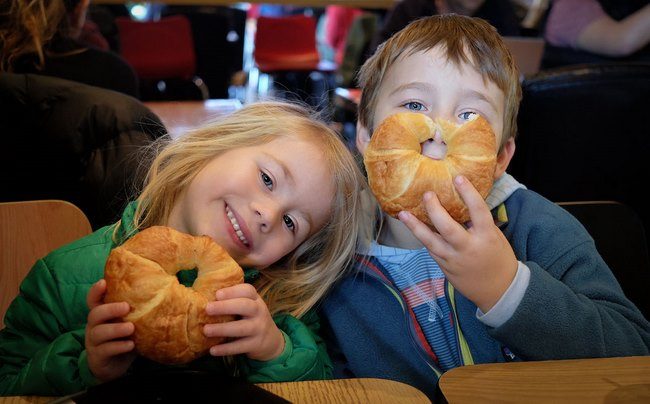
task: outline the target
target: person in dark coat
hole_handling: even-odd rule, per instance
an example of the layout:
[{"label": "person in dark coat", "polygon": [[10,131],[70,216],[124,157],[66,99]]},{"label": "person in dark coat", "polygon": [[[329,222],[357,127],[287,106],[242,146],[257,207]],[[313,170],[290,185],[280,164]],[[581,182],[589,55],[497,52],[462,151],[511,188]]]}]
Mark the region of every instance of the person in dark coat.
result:
[{"label": "person in dark coat", "polygon": [[137,99],[117,92],[57,78],[30,74],[1,73],[0,79],[0,125],[3,141],[0,156],[0,201],[59,199],[70,201],[82,209],[95,229],[116,221],[133,194],[133,185],[141,181],[139,168],[142,163],[141,149],[167,132],[159,118]]}]

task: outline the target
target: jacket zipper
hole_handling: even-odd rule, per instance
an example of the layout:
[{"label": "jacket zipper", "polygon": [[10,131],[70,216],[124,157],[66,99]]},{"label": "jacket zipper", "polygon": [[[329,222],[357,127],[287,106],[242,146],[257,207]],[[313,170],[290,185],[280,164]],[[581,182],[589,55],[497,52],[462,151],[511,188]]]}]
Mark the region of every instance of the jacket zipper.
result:
[{"label": "jacket zipper", "polygon": [[473,365],[474,361],[471,352],[462,332],[460,329],[455,301],[455,289],[445,278],[445,297],[452,313],[453,313],[453,319],[454,333],[456,342],[457,352],[459,352],[459,357],[461,366],[469,365]]},{"label": "jacket zipper", "polygon": [[431,359],[414,334],[415,325],[413,323],[413,319],[407,311],[407,306],[400,292],[388,283],[372,270],[363,271],[386,287],[396,299],[401,306],[408,330],[408,334],[412,343],[421,359],[432,369],[439,379],[442,374],[443,373],[436,363]]}]

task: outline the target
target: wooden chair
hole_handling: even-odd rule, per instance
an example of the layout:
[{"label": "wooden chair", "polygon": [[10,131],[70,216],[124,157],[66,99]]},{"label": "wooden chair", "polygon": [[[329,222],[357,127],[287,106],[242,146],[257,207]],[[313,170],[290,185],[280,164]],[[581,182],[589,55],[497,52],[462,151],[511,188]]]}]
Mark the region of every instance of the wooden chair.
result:
[{"label": "wooden chair", "polygon": [[28,272],[36,261],[51,251],[74,240],[91,233],[91,226],[85,214],[77,207],[69,202],[58,200],[42,200],[40,201],[28,201],[0,203],[0,328],[4,327],[4,315],[11,302],[18,294],[20,284]]}]

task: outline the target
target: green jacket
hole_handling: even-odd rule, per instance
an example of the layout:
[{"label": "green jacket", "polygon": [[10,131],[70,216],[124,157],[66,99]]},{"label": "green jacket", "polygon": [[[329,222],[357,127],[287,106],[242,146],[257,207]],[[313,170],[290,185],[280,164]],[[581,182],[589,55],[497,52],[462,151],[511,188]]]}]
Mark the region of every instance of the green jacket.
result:
[{"label": "green jacket", "polygon": [[[92,234],[56,250],[37,261],[21,285],[19,295],[12,303],[5,316],[5,328],[0,331],[0,395],[42,395],[61,396],[83,390],[99,382],[89,371],[84,343],[84,335],[88,312],[86,296],[91,286],[103,277],[103,269],[109,253],[117,245],[113,240],[114,225],[101,228]],[[237,358],[238,370],[251,382],[272,382],[330,378],[332,373],[332,366],[321,339],[316,334],[319,324],[314,313],[303,316],[302,321],[288,315],[278,315],[273,318],[285,335],[285,349],[278,358],[265,362],[249,360],[243,355]],[[209,370],[221,374],[232,374],[222,359],[208,355],[182,367],[197,370]],[[129,372],[143,371],[163,366],[138,357]],[[131,203],[122,215],[122,224],[132,224],[135,203]],[[196,271],[181,271],[181,283],[191,284],[196,276]],[[117,239],[123,239],[125,232],[119,232]],[[251,274],[247,271],[247,280]]]}]

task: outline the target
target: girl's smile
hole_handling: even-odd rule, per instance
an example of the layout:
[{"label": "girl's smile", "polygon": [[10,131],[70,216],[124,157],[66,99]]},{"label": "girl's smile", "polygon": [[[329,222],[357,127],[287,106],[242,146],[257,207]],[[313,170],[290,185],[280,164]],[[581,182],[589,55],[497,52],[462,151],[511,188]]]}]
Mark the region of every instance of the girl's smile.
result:
[{"label": "girl's smile", "polygon": [[247,250],[254,248],[252,244],[249,240],[251,235],[247,236],[245,235],[250,233],[242,219],[238,220],[236,213],[232,211],[227,204],[225,210],[227,218],[231,224],[231,231],[229,231],[235,243],[239,242],[242,246],[242,249]]},{"label": "girl's smile", "polygon": [[318,146],[307,137],[288,134],[276,138],[266,143],[229,150],[213,158],[196,175],[182,194],[178,196],[169,218],[168,225],[186,233],[197,235],[207,234],[228,251],[231,256],[242,266],[263,268],[285,256],[318,230],[326,223],[332,208],[334,186],[327,161]]}]

